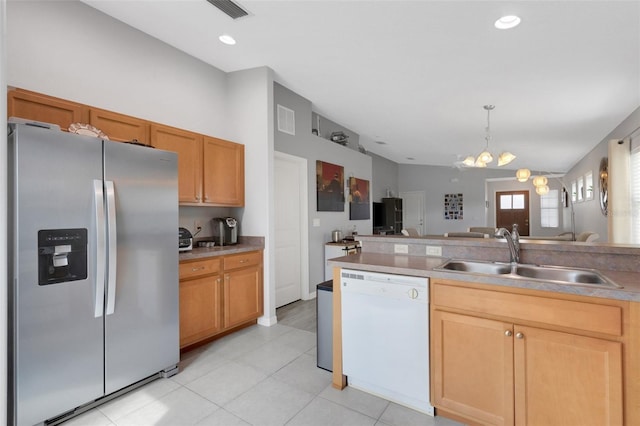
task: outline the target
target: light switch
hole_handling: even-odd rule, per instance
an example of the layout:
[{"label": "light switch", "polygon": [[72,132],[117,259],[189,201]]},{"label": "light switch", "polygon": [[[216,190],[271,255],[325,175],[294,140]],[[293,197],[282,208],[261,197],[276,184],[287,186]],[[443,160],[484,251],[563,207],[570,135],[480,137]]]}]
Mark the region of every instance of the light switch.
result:
[{"label": "light switch", "polygon": [[320,219],[318,218],[314,218],[312,222],[312,226],[315,227],[320,227]]}]

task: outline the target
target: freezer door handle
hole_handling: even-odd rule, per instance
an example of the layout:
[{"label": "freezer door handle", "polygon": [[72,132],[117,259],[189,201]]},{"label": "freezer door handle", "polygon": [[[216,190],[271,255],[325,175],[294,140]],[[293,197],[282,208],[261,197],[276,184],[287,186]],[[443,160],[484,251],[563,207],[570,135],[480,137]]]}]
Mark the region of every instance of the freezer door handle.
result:
[{"label": "freezer door handle", "polygon": [[107,294],[106,315],[110,315],[114,313],[115,309],[116,289],[117,257],[117,238],[115,194],[114,184],[113,181],[105,181],[106,198],[108,246],[108,259]]},{"label": "freezer door handle", "polygon": [[103,180],[93,180],[96,233],[96,256],[97,254],[94,300],[94,317],[97,318],[103,316],[104,304],[105,271],[106,263],[106,249],[105,226],[105,220],[103,186]]}]

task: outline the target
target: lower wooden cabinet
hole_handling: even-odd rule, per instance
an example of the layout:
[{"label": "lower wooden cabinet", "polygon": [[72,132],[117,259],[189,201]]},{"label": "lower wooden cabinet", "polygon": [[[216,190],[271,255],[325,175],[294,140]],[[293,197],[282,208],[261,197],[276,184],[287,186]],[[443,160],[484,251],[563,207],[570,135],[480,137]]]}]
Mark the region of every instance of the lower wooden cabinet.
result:
[{"label": "lower wooden cabinet", "polygon": [[[257,318],[263,314],[263,301],[262,268],[261,261],[258,257],[260,253],[253,252],[245,255],[228,256],[225,260],[224,289],[224,328],[230,328]],[[236,269],[228,272],[226,269],[229,264],[235,265]]]},{"label": "lower wooden cabinet", "polygon": [[[462,288],[454,282],[440,283],[434,280],[432,284],[431,337],[432,401],[437,409],[477,424],[494,425],[622,425],[624,416],[623,347],[625,340],[621,323],[625,314],[624,302],[610,306],[572,300],[557,300],[550,298]],[[581,326],[573,320],[584,311],[590,312],[591,318]]]},{"label": "lower wooden cabinet", "polygon": [[201,260],[180,262],[180,346],[185,347],[206,339],[238,326],[253,322],[263,314],[263,294],[262,251],[254,251],[241,254],[208,258]]}]

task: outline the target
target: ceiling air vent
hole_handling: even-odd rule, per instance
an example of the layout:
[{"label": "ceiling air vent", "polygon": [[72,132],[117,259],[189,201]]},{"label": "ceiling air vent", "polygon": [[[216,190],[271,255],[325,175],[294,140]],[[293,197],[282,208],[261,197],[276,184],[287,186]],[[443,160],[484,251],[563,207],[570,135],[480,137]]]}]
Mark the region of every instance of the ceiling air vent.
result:
[{"label": "ceiling air vent", "polygon": [[211,4],[233,19],[237,19],[248,15],[248,12],[246,11],[237,4],[230,0],[206,0]]}]

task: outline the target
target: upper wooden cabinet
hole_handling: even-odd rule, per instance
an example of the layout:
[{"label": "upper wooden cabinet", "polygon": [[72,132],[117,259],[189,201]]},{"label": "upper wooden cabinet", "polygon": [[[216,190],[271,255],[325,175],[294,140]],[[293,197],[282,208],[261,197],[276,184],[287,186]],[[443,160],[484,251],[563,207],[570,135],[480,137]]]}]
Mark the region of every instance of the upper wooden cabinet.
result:
[{"label": "upper wooden cabinet", "polygon": [[67,131],[70,124],[78,122],[85,123],[88,121],[88,108],[81,104],[32,92],[18,89],[8,91],[7,106],[8,117],[15,117],[42,122],[59,125],[61,129]]},{"label": "upper wooden cabinet", "polygon": [[133,117],[112,112],[95,108],[89,108],[89,123],[103,132],[113,141],[131,141],[135,140],[146,145],[150,143],[149,133],[150,131],[148,122]]},{"label": "upper wooden cabinet", "polygon": [[244,146],[239,144],[215,138],[205,136],[203,150],[203,198],[205,203],[230,206],[244,206]]},{"label": "upper wooden cabinet", "polygon": [[92,125],[103,132],[112,141],[136,141],[161,149],[176,152],[178,157],[179,204],[183,205],[240,207],[244,206],[244,145],[196,133],[77,103],[21,89],[13,89],[8,92],[7,104],[9,117],[16,117],[59,125],[61,129],[67,131],[71,123],[83,123]]},{"label": "upper wooden cabinet", "polygon": [[179,203],[202,203],[202,162],[201,158],[202,144],[202,136],[198,134],[166,126],[152,124],[150,129],[151,133],[151,145],[159,149],[176,152],[178,156]]}]

